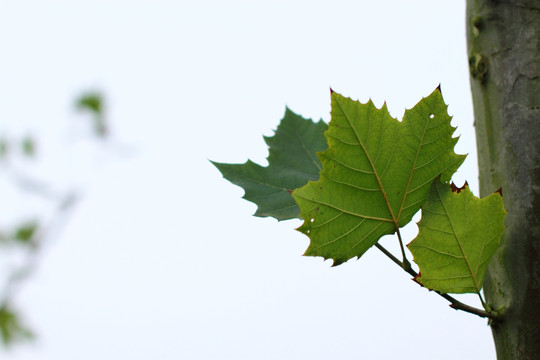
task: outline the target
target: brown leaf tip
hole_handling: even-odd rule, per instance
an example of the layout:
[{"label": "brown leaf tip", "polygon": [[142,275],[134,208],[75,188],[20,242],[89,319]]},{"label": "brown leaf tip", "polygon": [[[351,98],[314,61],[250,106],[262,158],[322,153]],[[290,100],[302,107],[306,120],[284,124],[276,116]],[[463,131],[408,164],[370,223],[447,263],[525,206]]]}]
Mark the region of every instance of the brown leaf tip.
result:
[{"label": "brown leaf tip", "polygon": [[330,86],[330,93],[331,95],[335,93],[335,92]]},{"label": "brown leaf tip", "polygon": [[464,184],[461,188],[458,187],[452,182],[450,185],[452,192],[456,192],[458,194],[468,186],[468,182],[466,180]]},{"label": "brown leaf tip", "polygon": [[294,190],[291,190],[287,189],[287,192],[292,195],[292,194]]},{"label": "brown leaf tip", "polygon": [[495,191],[495,193],[499,193],[500,196],[503,197],[502,187],[501,187]]},{"label": "brown leaf tip", "polygon": [[420,283],[418,279],[421,277],[421,272],[419,272],[412,280],[416,283],[422,287],[423,287],[425,286],[421,283]]},{"label": "brown leaf tip", "polygon": [[442,93],[441,89],[441,85],[440,82],[436,89],[437,90],[441,93]]}]

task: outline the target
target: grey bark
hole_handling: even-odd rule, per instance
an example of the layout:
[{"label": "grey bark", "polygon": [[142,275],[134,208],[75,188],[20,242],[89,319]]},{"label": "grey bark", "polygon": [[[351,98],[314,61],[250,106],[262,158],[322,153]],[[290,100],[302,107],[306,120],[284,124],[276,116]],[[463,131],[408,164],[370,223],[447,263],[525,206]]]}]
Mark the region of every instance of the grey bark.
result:
[{"label": "grey bark", "polygon": [[467,0],[467,36],[471,81],[474,109],[480,179],[480,193],[483,198],[501,187],[505,206],[508,211],[505,223],[507,227],[502,239],[502,244],[489,266],[484,286],[486,300],[494,309],[501,311],[501,318],[491,324],[498,360],[514,359],[527,360],[540,359],[540,0]]}]

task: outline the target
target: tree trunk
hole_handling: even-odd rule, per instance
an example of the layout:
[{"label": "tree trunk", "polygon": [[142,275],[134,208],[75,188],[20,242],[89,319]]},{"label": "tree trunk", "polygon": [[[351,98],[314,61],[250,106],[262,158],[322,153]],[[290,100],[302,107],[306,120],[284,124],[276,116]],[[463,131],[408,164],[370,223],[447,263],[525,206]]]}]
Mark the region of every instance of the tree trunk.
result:
[{"label": "tree trunk", "polygon": [[525,360],[540,359],[540,0],[467,0],[467,36],[478,154],[480,181],[480,194],[483,198],[501,187],[505,206],[508,211],[505,223],[507,227],[501,241],[501,246],[489,266],[484,286],[486,300],[495,310],[501,309],[501,319],[491,324],[498,360],[514,359]]}]

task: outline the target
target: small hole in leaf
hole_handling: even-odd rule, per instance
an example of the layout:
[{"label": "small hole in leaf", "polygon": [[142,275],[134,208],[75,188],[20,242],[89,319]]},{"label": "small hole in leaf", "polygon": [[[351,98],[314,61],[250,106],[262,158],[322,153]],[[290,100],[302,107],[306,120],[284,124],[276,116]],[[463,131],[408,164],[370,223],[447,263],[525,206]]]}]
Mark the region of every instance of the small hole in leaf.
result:
[{"label": "small hole in leaf", "polygon": [[432,114],[429,116],[431,120],[432,119],[434,118],[434,114]]},{"label": "small hole in leaf", "polygon": [[313,223],[314,221],[313,217],[311,220],[310,218],[310,222]]},{"label": "small hole in leaf", "polygon": [[307,230],[306,233],[309,234],[310,232],[310,230]]}]

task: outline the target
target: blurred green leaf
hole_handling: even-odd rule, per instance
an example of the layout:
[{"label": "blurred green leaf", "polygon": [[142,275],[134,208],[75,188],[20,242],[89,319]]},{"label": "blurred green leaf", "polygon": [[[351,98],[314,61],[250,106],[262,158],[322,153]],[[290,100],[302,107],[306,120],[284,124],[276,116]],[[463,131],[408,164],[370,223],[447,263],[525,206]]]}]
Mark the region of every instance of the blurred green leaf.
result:
[{"label": "blurred green leaf", "polygon": [[25,325],[23,325],[19,315],[12,309],[10,309],[8,305],[6,303],[0,307],[0,334],[2,341],[4,345],[8,346],[20,341],[33,339],[34,335]]},{"label": "blurred green leaf", "polygon": [[6,158],[9,152],[9,143],[7,139],[3,137],[1,138],[0,139],[0,158]]},{"label": "blurred green leaf", "polygon": [[77,101],[76,104],[77,108],[84,111],[90,111],[93,115],[93,122],[92,126],[95,134],[99,137],[105,137],[108,133],[108,128],[105,119],[103,107],[104,102],[102,93],[96,92],[91,92],[82,95]]},{"label": "blurred green leaf", "polygon": [[102,106],[103,102],[102,95],[96,92],[97,93],[87,93],[82,95],[77,101],[77,107],[81,110],[88,110],[95,114],[99,115],[102,114]]},{"label": "blurred green leaf", "polygon": [[27,136],[21,141],[21,145],[22,149],[24,155],[28,157],[33,157],[35,154],[35,148],[36,150],[35,141],[31,136]]},{"label": "blurred green leaf", "polygon": [[25,223],[24,223],[18,227],[15,231],[14,235],[14,239],[20,242],[26,243],[30,242],[36,231],[38,227],[38,223],[35,221],[30,221]]}]

